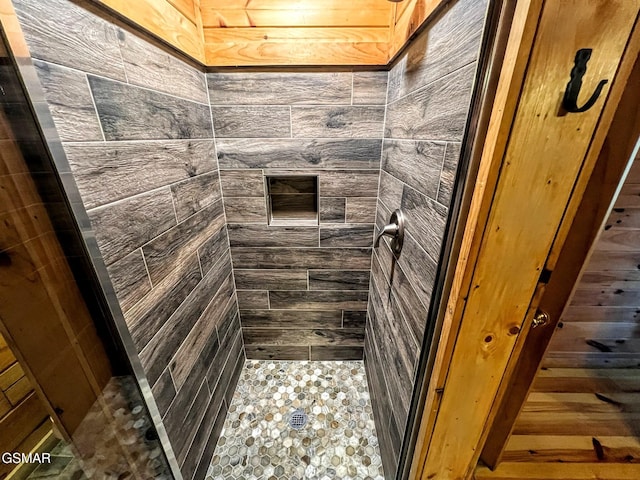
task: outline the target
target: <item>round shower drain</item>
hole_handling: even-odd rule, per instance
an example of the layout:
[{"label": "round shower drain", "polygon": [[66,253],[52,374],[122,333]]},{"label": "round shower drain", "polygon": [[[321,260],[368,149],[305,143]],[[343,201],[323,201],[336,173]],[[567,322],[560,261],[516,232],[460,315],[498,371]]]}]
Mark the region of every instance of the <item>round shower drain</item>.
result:
[{"label": "round shower drain", "polygon": [[305,426],[307,422],[307,416],[305,412],[301,409],[296,409],[292,414],[289,420],[289,425],[294,429],[298,430]]}]

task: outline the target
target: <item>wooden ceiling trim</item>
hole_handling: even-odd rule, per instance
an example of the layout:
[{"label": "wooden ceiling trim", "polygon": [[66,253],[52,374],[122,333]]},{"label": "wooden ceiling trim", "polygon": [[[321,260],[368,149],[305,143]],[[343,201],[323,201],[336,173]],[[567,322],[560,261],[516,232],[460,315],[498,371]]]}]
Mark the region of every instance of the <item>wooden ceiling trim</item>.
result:
[{"label": "wooden ceiling trim", "polygon": [[349,27],[357,26],[362,27],[389,27],[389,10],[352,10],[321,8],[304,10],[290,9],[277,10],[273,9],[212,9],[206,0],[201,3],[202,19],[205,28],[251,27]]}]

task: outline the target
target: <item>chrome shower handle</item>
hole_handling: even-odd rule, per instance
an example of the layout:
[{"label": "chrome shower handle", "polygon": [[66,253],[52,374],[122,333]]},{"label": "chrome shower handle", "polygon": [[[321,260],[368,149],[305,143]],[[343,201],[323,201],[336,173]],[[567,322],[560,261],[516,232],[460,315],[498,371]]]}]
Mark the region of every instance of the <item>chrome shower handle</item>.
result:
[{"label": "chrome shower handle", "polygon": [[394,254],[399,255],[402,249],[404,237],[404,226],[405,222],[403,213],[399,208],[392,213],[389,223],[379,230],[374,242],[374,248],[378,248],[381,239],[384,235],[393,237],[391,243],[391,248]]}]

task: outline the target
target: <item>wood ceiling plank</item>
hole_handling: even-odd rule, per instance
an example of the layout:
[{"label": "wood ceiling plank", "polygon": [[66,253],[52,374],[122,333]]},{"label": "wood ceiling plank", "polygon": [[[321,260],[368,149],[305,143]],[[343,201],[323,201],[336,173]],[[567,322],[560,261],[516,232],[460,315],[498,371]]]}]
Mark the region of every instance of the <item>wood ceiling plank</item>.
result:
[{"label": "wood ceiling plank", "polygon": [[306,43],[297,41],[290,42],[251,42],[232,44],[205,44],[205,51],[206,63],[211,66],[293,65],[376,65],[385,64],[388,53],[388,43],[358,42]]},{"label": "wood ceiling plank", "polygon": [[196,12],[195,7],[194,0],[167,0],[168,2],[193,23],[196,24]]},{"label": "wood ceiling plank", "polygon": [[504,462],[497,470],[492,472],[488,467],[477,467],[475,474],[475,480],[495,479],[510,480],[520,479],[525,480],[591,480],[595,479],[606,480],[637,480],[640,476],[640,465],[634,464],[590,463],[554,463]]},{"label": "wood ceiling plank", "polygon": [[350,1],[338,0],[229,0],[202,0],[201,4],[203,8],[213,9],[270,10],[315,10],[319,9],[336,10],[381,10],[388,11],[393,7],[394,3],[387,0],[354,0]]},{"label": "wood ceiling plank", "polygon": [[366,42],[383,43],[389,40],[389,29],[385,27],[371,27],[367,28],[351,27],[310,27],[306,28],[288,27],[256,27],[254,28],[204,28],[205,43],[210,44],[231,42],[235,43],[256,42],[290,42],[294,40],[307,40],[320,43],[325,42]]}]

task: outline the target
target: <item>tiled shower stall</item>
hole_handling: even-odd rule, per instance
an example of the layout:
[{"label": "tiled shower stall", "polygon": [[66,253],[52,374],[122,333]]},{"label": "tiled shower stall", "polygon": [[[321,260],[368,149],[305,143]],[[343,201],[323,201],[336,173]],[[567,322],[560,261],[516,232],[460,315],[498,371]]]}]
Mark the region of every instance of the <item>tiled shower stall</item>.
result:
[{"label": "tiled shower stall", "polygon": [[[459,0],[448,3],[402,53],[389,71],[357,69],[226,69],[206,73],[81,0],[13,0],[56,127],[131,334],[184,479],[202,479],[206,475],[245,360],[300,361],[364,361],[385,476],[394,479],[408,417],[424,335],[475,78],[487,0]],[[372,249],[374,234],[398,207],[406,214],[407,232],[402,253],[395,261],[387,241]]]}]

